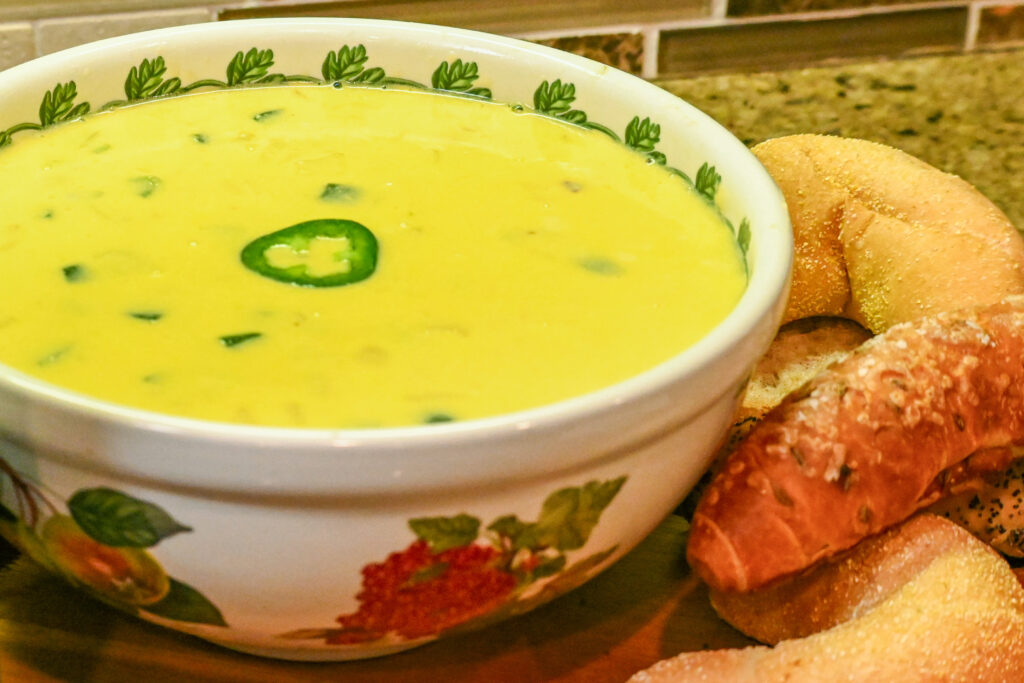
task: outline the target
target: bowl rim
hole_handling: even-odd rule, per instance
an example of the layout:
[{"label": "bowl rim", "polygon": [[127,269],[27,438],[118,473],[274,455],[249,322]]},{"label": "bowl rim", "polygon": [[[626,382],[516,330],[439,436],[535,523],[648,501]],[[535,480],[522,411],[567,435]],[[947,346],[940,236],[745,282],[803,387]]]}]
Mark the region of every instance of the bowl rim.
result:
[{"label": "bowl rim", "polygon": [[186,40],[191,36],[219,35],[240,37],[260,29],[299,31],[305,28],[319,30],[327,27],[410,33],[446,41],[536,54],[567,67],[597,73],[622,87],[643,91],[653,111],[683,111],[717,139],[726,153],[749,156],[750,177],[744,178],[744,190],[758,192],[765,209],[753,223],[747,287],[728,315],[695,343],[662,362],[631,377],[602,388],[548,404],[507,413],[446,423],[357,429],[286,427],[228,423],[154,412],[100,399],[52,384],[0,363],[0,392],[12,392],[62,412],[132,430],[181,434],[200,440],[306,448],[319,445],[394,446],[421,443],[436,447],[451,443],[494,438],[531,429],[552,430],[633,402],[687,379],[725,355],[764,325],[764,316],[772,314],[776,325],[788,287],[792,260],[791,226],[781,191],[748,148],[725,127],[687,101],[646,80],[577,55],[519,39],[472,30],[404,21],[353,18],[262,18],[192,24],[134,33],[87,43],[41,57],[0,72],[0,89],[34,72],[73,62],[77,57],[126,49],[160,40]]}]

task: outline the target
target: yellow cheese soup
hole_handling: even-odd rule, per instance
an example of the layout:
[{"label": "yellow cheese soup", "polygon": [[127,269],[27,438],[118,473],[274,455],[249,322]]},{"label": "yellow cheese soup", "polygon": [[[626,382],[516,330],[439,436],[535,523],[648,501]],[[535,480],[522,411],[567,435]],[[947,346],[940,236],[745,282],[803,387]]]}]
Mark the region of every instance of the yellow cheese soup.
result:
[{"label": "yellow cheese soup", "polygon": [[365,428],[470,419],[530,408],[599,389],[653,367],[695,342],[731,310],[746,285],[745,270],[731,230],[688,183],[603,134],[500,104],[413,90],[302,85],[204,92],[116,109],[20,138],[0,152],[0,362],[57,385],[112,402],[173,415],[257,425]]}]

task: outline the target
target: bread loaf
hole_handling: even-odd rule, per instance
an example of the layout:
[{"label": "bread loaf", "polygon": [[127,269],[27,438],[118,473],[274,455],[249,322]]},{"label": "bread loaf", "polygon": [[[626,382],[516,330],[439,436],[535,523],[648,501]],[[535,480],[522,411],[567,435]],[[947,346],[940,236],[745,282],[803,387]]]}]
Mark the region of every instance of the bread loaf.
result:
[{"label": "bread loaf", "polygon": [[956,313],[941,314],[891,328],[821,374],[770,412],[729,456],[702,497],[693,516],[688,549],[690,564],[712,588],[721,591],[749,591],[801,570],[899,522],[979,472],[1008,466],[1010,451],[1005,447],[1024,438],[1024,296],[1007,302]]}]

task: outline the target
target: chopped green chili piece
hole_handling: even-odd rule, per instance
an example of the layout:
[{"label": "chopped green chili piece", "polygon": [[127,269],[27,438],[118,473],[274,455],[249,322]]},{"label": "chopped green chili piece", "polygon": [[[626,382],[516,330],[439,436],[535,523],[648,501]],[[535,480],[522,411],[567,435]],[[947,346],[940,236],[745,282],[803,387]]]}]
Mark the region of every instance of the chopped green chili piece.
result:
[{"label": "chopped green chili piece", "polygon": [[377,240],[371,231],[358,222],[344,219],[319,219],[303,222],[260,237],[246,245],[240,255],[242,264],[259,275],[285,283],[310,287],[331,287],[351,284],[366,279],[375,271],[378,252]]},{"label": "chopped green chili piece", "polygon": [[353,186],[335,183],[328,183],[324,188],[320,195],[320,199],[324,201],[345,203],[357,201],[361,197],[361,192],[358,188]]},{"label": "chopped green chili piece", "polygon": [[246,342],[262,337],[262,333],[258,332],[247,332],[238,334],[226,335],[219,337],[220,342],[226,347],[233,347]]},{"label": "chopped green chili piece", "polygon": [[79,282],[84,280],[88,277],[88,272],[85,267],[79,264],[71,264],[62,268],[62,270],[64,277],[67,282]]},{"label": "chopped green chili piece", "polygon": [[259,122],[263,122],[267,120],[275,117],[281,114],[283,110],[281,109],[275,109],[262,112],[256,114],[252,117],[254,121]]},{"label": "chopped green chili piece", "polygon": [[610,259],[598,257],[590,257],[579,260],[580,265],[587,270],[600,275],[616,275],[621,273],[622,269],[620,265]]},{"label": "chopped green chili piece", "polygon": [[159,188],[161,181],[159,178],[152,176],[142,176],[131,179],[136,194],[143,198],[148,198]]},{"label": "chopped green chili piece", "polygon": [[424,424],[433,424],[446,423],[455,421],[454,417],[445,413],[432,413],[424,419]]},{"label": "chopped green chili piece", "polygon": [[154,322],[160,320],[163,316],[163,312],[151,311],[129,311],[128,315],[139,320],[150,322]]},{"label": "chopped green chili piece", "polygon": [[206,144],[209,140],[208,136],[204,134],[200,133],[192,134],[192,140],[200,144]]},{"label": "chopped green chili piece", "polygon": [[55,350],[44,356],[37,361],[37,365],[41,367],[49,366],[63,358],[71,349],[71,346],[67,346]]}]

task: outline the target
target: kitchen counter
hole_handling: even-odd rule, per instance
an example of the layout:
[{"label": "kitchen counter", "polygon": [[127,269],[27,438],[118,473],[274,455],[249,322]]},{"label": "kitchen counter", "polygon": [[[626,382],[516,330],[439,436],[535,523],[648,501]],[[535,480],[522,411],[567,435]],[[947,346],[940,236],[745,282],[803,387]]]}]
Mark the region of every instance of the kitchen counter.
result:
[{"label": "kitchen counter", "polygon": [[1008,52],[925,58],[746,75],[720,75],[658,82],[662,87],[697,106],[750,145],[777,136],[799,133],[823,133],[862,138],[894,146],[971,182],[1002,209],[1019,229],[1024,230],[1024,94],[1024,50]]},{"label": "kitchen counter", "polygon": [[[379,660],[329,664],[282,663],[238,654],[131,619],[72,590],[22,557],[0,572],[0,676],[23,683],[42,681],[305,681],[343,679],[347,681],[586,681],[590,683],[621,681],[637,670],[683,650],[742,646],[751,642],[716,618],[707,601],[706,593],[684,566],[685,522],[672,515],[639,548],[592,582],[526,616],[478,632]],[[896,146],[972,182],[1002,208],[1019,227],[1024,227],[1024,96],[1024,51],[852,65],[749,75],[721,75],[659,82],[661,86],[698,106],[750,144],[784,134],[812,132],[861,137]]]}]

